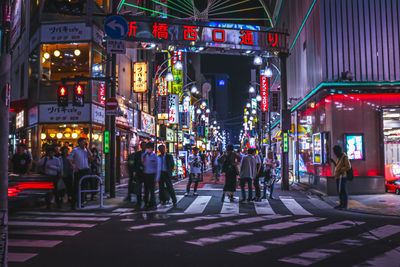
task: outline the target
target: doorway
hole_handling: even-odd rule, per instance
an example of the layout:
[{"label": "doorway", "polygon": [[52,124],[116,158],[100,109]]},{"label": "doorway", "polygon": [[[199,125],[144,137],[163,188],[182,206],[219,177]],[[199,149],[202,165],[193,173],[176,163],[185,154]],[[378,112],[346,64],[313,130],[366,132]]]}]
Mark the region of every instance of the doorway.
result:
[{"label": "doorway", "polygon": [[385,179],[387,181],[392,181],[400,179],[400,108],[391,108],[389,109],[383,109],[383,125],[384,143]]}]

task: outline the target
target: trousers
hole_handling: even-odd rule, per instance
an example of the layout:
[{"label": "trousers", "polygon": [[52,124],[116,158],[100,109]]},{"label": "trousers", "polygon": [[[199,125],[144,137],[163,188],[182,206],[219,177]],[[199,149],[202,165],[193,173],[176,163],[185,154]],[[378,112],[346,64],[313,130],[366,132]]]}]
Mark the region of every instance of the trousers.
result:
[{"label": "trousers", "polygon": [[156,174],[144,174],[144,202],[146,206],[150,206],[151,207],[156,206],[155,195],[155,180]]},{"label": "trousers", "polygon": [[[168,201],[170,196],[173,202],[174,203],[178,202],[177,201],[174,189],[170,178],[167,172],[163,172],[162,170],[160,177],[159,184],[159,195],[160,201]],[[167,197],[167,192],[170,195],[168,196]]]},{"label": "trousers", "polygon": [[252,198],[252,179],[248,177],[242,177],[244,178],[240,178],[240,183],[242,198],[244,201],[246,198],[245,186],[247,182],[248,185],[248,197],[247,199],[250,201]]}]

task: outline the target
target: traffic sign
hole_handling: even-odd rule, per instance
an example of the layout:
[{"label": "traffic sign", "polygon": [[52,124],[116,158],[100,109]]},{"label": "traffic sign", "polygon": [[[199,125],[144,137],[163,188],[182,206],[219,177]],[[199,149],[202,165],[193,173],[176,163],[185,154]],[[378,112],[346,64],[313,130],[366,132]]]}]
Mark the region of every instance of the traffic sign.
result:
[{"label": "traffic sign", "polygon": [[114,110],[118,108],[119,105],[117,99],[115,98],[109,98],[106,102],[106,109],[110,110]]},{"label": "traffic sign", "polygon": [[105,21],[104,28],[106,33],[110,38],[115,39],[122,39],[127,35],[128,31],[128,24],[125,18],[118,16],[115,15],[110,17]]},{"label": "traffic sign", "polygon": [[126,42],[125,40],[109,39],[107,41],[107,53],[116,54],[125,54],[126,52]]}]

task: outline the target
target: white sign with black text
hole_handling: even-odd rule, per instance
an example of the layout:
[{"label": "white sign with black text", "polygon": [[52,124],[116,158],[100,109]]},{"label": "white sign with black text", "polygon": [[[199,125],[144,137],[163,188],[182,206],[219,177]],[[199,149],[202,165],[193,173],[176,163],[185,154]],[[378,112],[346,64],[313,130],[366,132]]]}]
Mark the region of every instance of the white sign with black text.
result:
[{"label": "white sign with black text", "polygon": [[125,40],[109,39],[107,41],[107,51],[108,53],[117,54],[125,54],[126,52],[126,42]]}]

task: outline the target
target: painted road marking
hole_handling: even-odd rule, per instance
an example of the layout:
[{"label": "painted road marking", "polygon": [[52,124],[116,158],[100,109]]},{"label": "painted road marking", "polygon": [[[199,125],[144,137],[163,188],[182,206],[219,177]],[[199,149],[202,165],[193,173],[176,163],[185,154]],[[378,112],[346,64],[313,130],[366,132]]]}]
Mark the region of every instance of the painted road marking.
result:
[{"label": "painted road marking", "polygon": [[152,234],[154,236],[163,237],[167,237],[181,235],[188,233],[187,230],[181,229],[179,230],[172,230],[164,232]]},{"label": "painted road marking", "polygon": [[9,247],[43,247],[50,248],[62,243],[62,241],[54,240],[39,240],[19,239],[9,239],[8,242]]},{"label": "painted road marking", "polygon": [[148,228],[163,226],[165,226],[165,223],[149,223],[151,224],[147,224],[135,226],[130,227],[130,230],[138,230]]},{"label": "painted road marking", "polygon": [[[174,208],[172,204],[170,204],[167,206],[166,206],[159,204],[157,207],[156,213],[157,212],[166,212],[172,209],[173,208]],[[185,197],[182,195],[178,195],[176,196],[177,200],[177,204],[178,203]]]},{"label": "painted road marking", "polygon": [[254,206],[257,214],[261,215],[266,214],[275,214],[275,213],[269,203],[268,200],[264,199],[263,198],[262,202],[254,202]]},{"label": "painted road marking", "polygon": [[310,213],[306,210],[292,198],[284,197],[281,196],[280,199],[285,206],[295,215],[313,215]]},{"label": "painted road marking", "polygon": [[8,262],[24,262],[34,257],[39,254],[31,253],[22,253],[8,252]]},{"label": "painted road marking", "polygon": [[49,227],[61,227],[80,228],[90,228],[95,226],[98,224],[93,224],[75,223],[71,223],[51,222],[40,222],[20,221],[9,221],[8,224],[10,226],[30,226]]},{"label": "painted road marking", "polygon": [[317,198],[313,197],[309,199],[309,202],[316,207],[320,209],[325,209],[329,210],[332,209],[332,206],[331,206],[327,203]]},{"label": "painted road marking", "polygon": [[266,225],[260,228],[251,229],[254,231],[259,232],[264,232],[274,230],[280,230],[289,228],[297,226],[320,221],[325,220],[325,218],[312,217],[308,217],[306,218],[302,218],[290,221],[282,222],[279,223]]},{"label": "painted road marking", "polygon": [[29,211],[26,211],[22,212],[18,212],[15,214],[28,215],[45,215],[64,216],[91,216],[100,217],[111,216],[115,216],[115,214],[109,213],[94,213],[76,212],[47,212]]},{"label": "painted road marking", "polygon": [[208,220],[212,220],[229,217],[240,216],[247,215],[245,214],[215,214],[217,215],[212,215],[198,216],[190,218],[179,219],[177,222],[182,223],[187,223],[199,221]]},{"label": "painted road marking", "polygon": [[70,230],[51,230],[45,229],[39,230],[28,229],[24,230],[11,230],[10,229],[9,234],[20,235],[41,235],[60,236],[74,236],[80,233],[82,231]]},{"label": "painted road marking", "polygon": [[110,219],[110,217],[45,217],[37,216],[39,217],[27,216],[16,216],[11,219],[24,220],[35,220],[54,221],[106,221]]},{"label": "painted road marking", "polygon": [[219,213],[239,214],[239,203],[237,202],[224,202],[222,206],[221,212]]},{"label": "painted road marking", "polygon": [[250,232],[245,232],[235,231],[223,235],[217,236],[206,237],[198,239],[191,241],[185,241],[185,243],[187,243],[200,246],[205,246],[211,244],[213,244],[225,241],[230,240],[236,239],[245,236],[249,236],[254,234]]},{"label": "painted road marking", "polygon": [[370,243],[390,236],[396,234],[400,232],[400,226],[396,225],[386,225],[381,227],[365,232],[353,238],[348,238],[344,239],[328,244],[324,247],[303,252],[291,257],[286,257],[279,260],[280,261],[295,264],[306,266],[313,264],[326,259],[332,256],[343,253],[349,250],[354,248],[361,247]]},{"label": "painted road marking", "polygon": [[195,214],[202,213],[206,207],[208,203],[211,199],[213,197],[209,196],[198,196],[185,211],[184,213],[187,214]]}]

